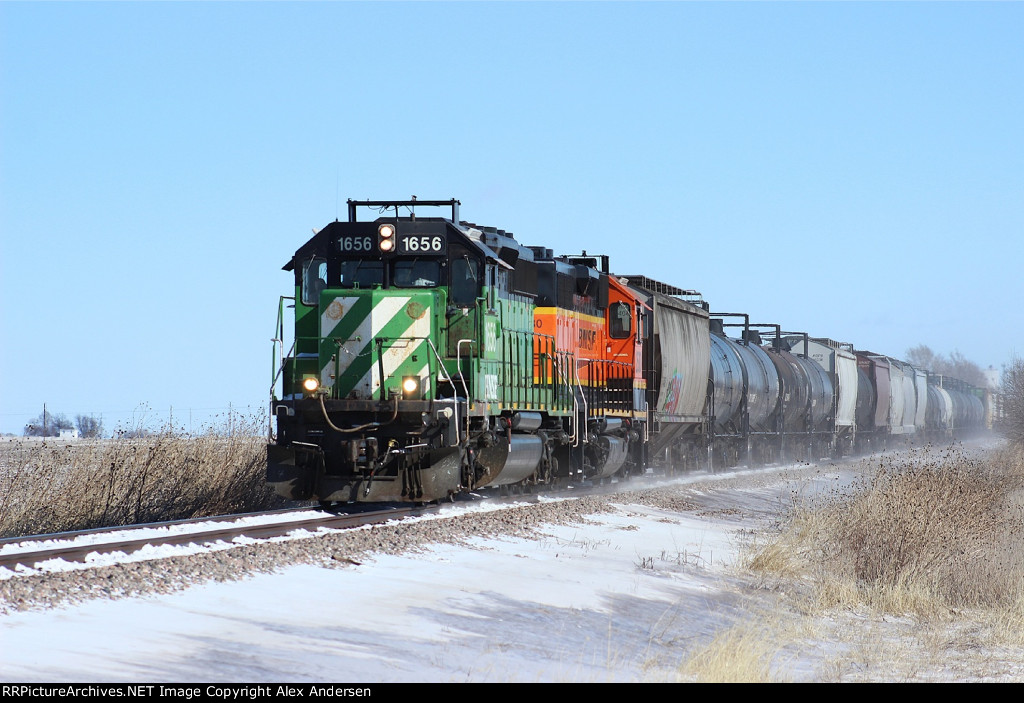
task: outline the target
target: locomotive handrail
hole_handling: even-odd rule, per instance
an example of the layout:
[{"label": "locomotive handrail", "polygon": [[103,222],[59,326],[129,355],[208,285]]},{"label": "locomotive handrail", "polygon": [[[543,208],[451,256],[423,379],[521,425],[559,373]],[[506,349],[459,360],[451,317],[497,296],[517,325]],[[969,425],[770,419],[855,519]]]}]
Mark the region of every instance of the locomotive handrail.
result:
[{"label": "locomotive handrail", "polygon": [[[272,345],[272,381],[269,391],[269,396],[268,435],[268,441],[273,441],[273,427],[275,392],[278,380],[282,375],[287,364],[287,359],[295,349],[296,342],[294,338],[287,355],[284,350],[284,300],[295,300],[295,296],[280,296],[278,310],[275,333],[275,337],[271,339]],[[277,355],[278,346],[280,347],[281,355],[281,362],[278,366]]]},{"label": "locomotive handrail", "polygon": [[[581,363],[589,363],[593,360],[577,359],[574,367],[576,387],[580,391],[578,396],[583,402],[582,441],[579,432],[577,427],[577,432],[576,441],[572,446],[580,446],[580,442],[589,440],[588,432],[587,419],[588,406],[580,379],[579,371]],[[578,401],[575,400],[576,394],[574,394],[574,416],[578,416]]]},{"label": "locomotive handrail", "polygon": [[[540,355],[541,359],[547,359],[551,361],[551,368],[568,390],[572,391],[572,379],[567,377],[563,372],[559,362],[559,357],[565,357],[566,362],[572,355],[566,352],[556,352],[553,355],[543,351]],[[569,440],[573,446],[578,446],[577,440],[578,436],[578,402],[576,394],[572,392],[573,404],[572,412],[569,418],[570,429],[569,434]],[[557,405],[557,389],[555,395],[555,401]]]},{"label": "locomotive handrail", "polygon": [[451,220],[454,224],[459,224],[459,209],[460,201],[456,199],[444,200],[417,200],[414,195],[410,200],[366,200],[362,201],[351,199],[347,199],[349,222],[357,222],[357,207],[377,208],[381,212],[391,209],[395,209],[395,218],[399,217],[399,209],[403,207],[410,209],[414,216],[416,206],[439,207],[450,207],[452,214]]},{"label": "locomotive handrail", "polygon": [[[454,392],[455,385],[453,380],[444,367],[443,360],[440,356],[432,340],[428,338],[428,343],[438,362],[439,371],[451,386]],[[461,444],[462,440],[461,426],[459,424],[458,403],[457,399],[454,399],[454,419],[456,428],[457,444]],[[468,437],[468,427],[467,429],[467,439]],[[465,385],[463,377],[463,385]]]},{"label": "locomotive handrail", "polygon": [[[588,374],[588,392],[594,402],[588,403],[587,416],[592,411],[596,413],[600,410],[605,412],[614,411],[628,411],[631,407],[631,384],[632,378],[630,374],[633,365],[625,362],[603,359],[592,359],[588,358],[579,360],[579,366],[586,365],[592,369],[596,369],[596,376],[593,370]],[[613,387],[609,381],[624,381],[621,387]]]},{"label": "locomotive handrail", "polygon": [[470,338],[466,338],[458,340],[456,348],[457,353],[456,358],[457,369],[463,388],[466,399],[468,405],[475,405],[475,399],[471,398],[470,397],[467,385],[466,387],[465,377],[461,368],[461,345],[466,342],[472,346],[477,342]]},{"label": "locomotive handrail", "polygon": [[[272,383],[270,392],[272,399],[277,381],[283,371],[286,358],[295,348],[296,339],[293,339],[292,345],[287,356],[284,351],[284,333],[283,320],[284,300],[290,300],[295,301],[295,296],[280,296],[275,333],[275,337],[271,339],[272,345]],[[281,352],[281,365],[278,369],[276,352],[279,345]]]},{"label": "locomotive handrail", "polygon": [[[287,357],[290,357],[295,348],[295,342],[294,339],[286,356],[284,352],[282,344],[282,359],[281,363],[273,377],[270,391],[271,399],[275,398],[275,390],[277,382],[283,373],[287,361]],[[276,358],[272,361],[276,366]]]},{"label": "locomotive handrail", "polygon": [[[572,392],[573,402],[573,409],[570,421],[570,438],[572,442],[572,446],[579,446],[580,429],[579,414],[579,396],[574,392]],[[564,357],[567,362],[574,356],[567,352]],[[570,391],[572,390],[572,378],[568,378],[568,383]],[[575,375],[576,368],[574,363],[569,366]],[[577,377],[577,386],[579,385]]]}]

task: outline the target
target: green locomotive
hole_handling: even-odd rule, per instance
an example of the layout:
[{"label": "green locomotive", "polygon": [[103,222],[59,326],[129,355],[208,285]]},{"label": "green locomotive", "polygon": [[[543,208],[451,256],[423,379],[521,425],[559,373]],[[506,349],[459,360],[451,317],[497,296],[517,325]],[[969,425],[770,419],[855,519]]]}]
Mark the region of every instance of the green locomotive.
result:
[{"label": "green locomotive", "polygon": [[[523,247],[508,233],[459,221],[459,201],[348,201],[349,221],[328,224],[298,250],[284,269],[295,273],[294,340],[291,352],[283,353],[285,300],[279,306],[274,389],[271,407],[278,433],[268,448],[268,481],[282,496],[330,503],[356,501],[434,501],[480,487],[542,483],[623,466],[629,446],[628,422],[607,422],[608,413],[632,417],[633,365],[619,369],[621,393],[611,395],[586,389],[598,359],[581,360],[579,344],[558,343],[557,332],[546,330],[536,311],[554,309],[560,283],[576,308],[575,322],[589,310],[600,328],[608,305],[608,276],[580,262],[555,261],[549,251]],[[429,206],[451,208],[451,217],[417,217],[415,209]],[[376,208],[380,215],[372,221],[357,221],[358,208]]]}]

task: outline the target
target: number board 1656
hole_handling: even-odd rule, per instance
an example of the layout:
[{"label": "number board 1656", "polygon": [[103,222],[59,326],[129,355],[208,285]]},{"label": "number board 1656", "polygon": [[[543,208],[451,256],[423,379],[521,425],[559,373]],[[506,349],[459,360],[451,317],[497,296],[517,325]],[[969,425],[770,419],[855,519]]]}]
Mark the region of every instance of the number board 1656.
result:
[{"label": "number board 1656", "polygon": [[365,235],[344,235],[338,238],[337,243],[338,251],[342,253],[369,253],[374,252],[376,248],[373,237]]},{"label": "number board 1656", "polygon": [[435,255],[447,253],[447,244],[446,237],[441,234],[416,234],[402,235],[400,234],[397,241],[397,250],[399,254],[408,254]]}]

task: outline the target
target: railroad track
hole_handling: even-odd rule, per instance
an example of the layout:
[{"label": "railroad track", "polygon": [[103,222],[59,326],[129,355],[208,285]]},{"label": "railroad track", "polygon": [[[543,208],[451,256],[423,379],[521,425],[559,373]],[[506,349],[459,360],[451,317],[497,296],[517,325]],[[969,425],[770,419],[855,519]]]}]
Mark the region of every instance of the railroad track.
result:
[{"label": "railroad track", "polygon": [[343,529],[430,513],[432,508],[396,507],[387,509],[338,514],[327,513],[313,508],[303,510],[287,509],[248,514],[204,518],[10,538],[0,540],[0,567],[13,570],[37,568],[41,563],[54,559],[87,564],[92,555],[131,554],[144,548],[177,545],[208,546],[219,543],[229,543],[239,538],[264,539],[284,536],[297,530]]},{"label": "railroad track", "polygon": [[[241,515],[220,516],[0,539],[0,567],[15,571],[38,568],[47,561],[56,559],[87,565],[98,557],[120,553],[128,556],[143,549],[179,545],[192,545],[203,547],[232,542],[241,538],[266,540],[287,535],[298,530],[316,531],[322,528],[341,530],[398,519],[434,514],[451,504],[434,504],[423,506],[396,505],[377,510],[365,510],[361,504],[352,506],[353,512],[329,513],[316,508],[275,510]],[[611,490],[609,486],[584,488],[578,486],[543,494],[549,498],[568,495],[577,497],[593,492],[605,492]],[[492,495],[485,499],[490,505],[535,502],[539,496],[532,494],[520,494],[503,497]]]}]

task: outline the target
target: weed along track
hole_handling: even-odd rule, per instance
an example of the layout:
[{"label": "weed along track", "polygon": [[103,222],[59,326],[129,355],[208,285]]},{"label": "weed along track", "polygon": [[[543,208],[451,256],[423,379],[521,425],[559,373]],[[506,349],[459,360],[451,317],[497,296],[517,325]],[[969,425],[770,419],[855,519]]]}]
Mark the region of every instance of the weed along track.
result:
[{"label": "weed along track", "polygon": [[74,531],[244,513],[287,507],[262,486],[265,453],[260,436],[264,429],[256,418],[232,420],[233,434],[187,434],[169,427],[157,434],[140,437],[119,436],[111,439],[68,441],[52,439],[13,438],[0,441],[0,538]]}]

